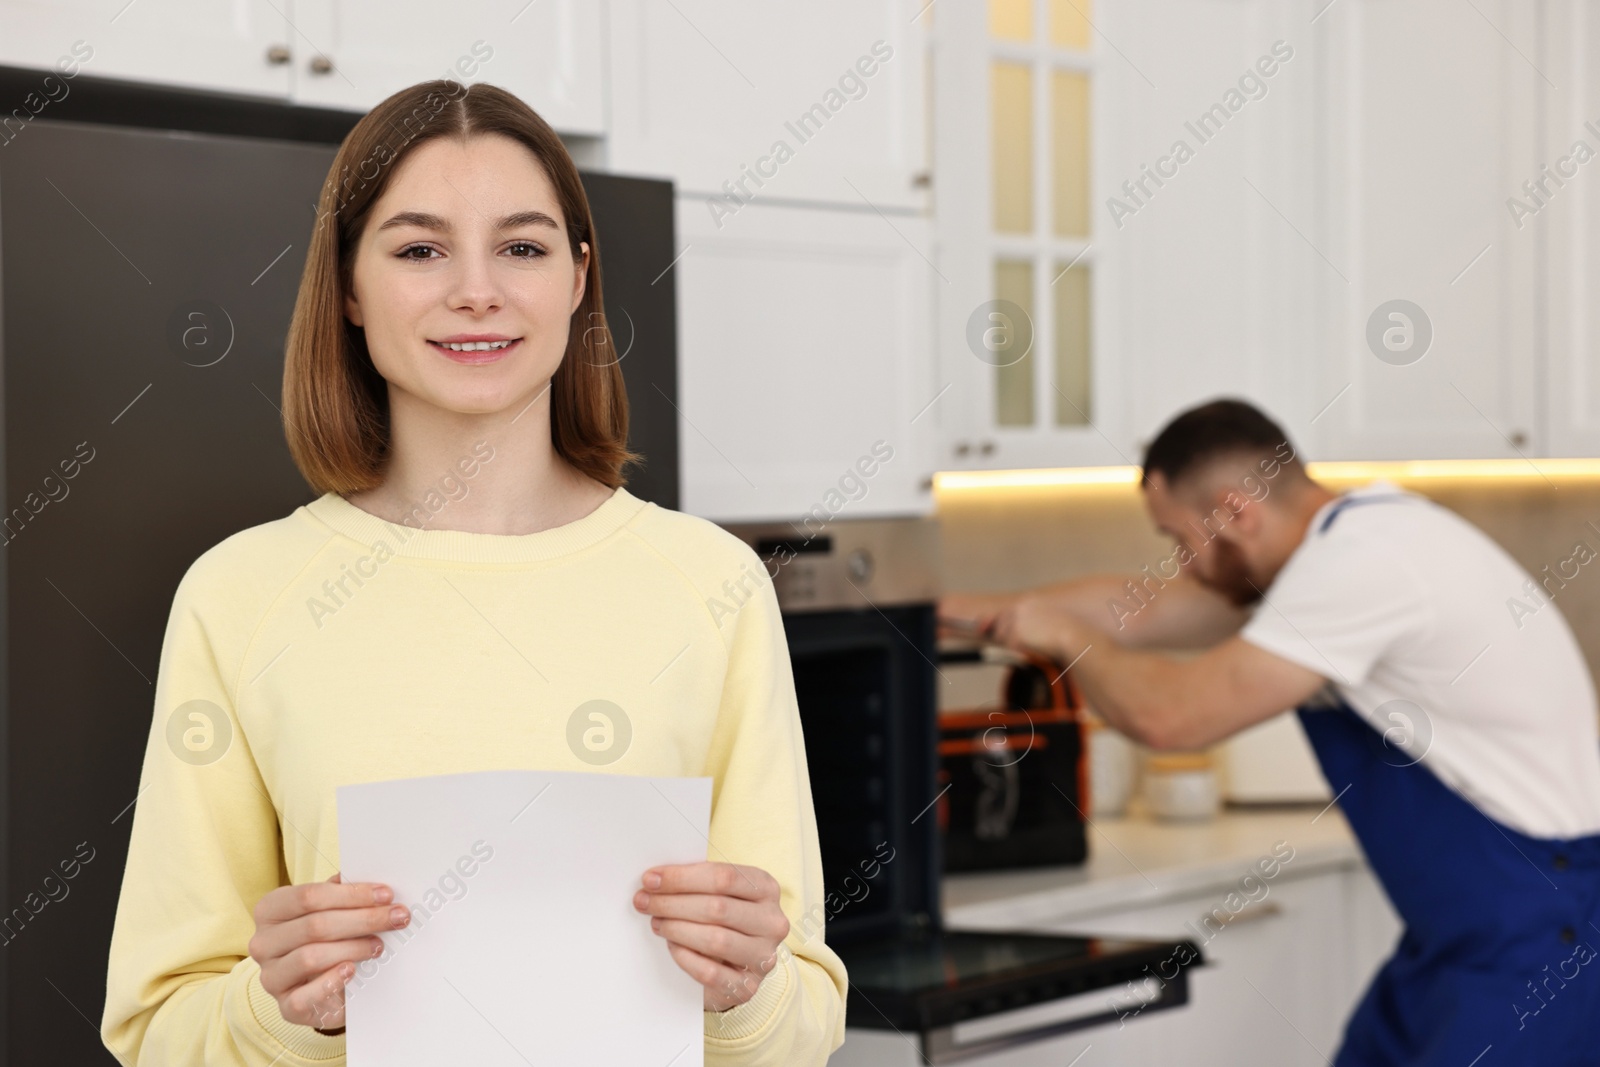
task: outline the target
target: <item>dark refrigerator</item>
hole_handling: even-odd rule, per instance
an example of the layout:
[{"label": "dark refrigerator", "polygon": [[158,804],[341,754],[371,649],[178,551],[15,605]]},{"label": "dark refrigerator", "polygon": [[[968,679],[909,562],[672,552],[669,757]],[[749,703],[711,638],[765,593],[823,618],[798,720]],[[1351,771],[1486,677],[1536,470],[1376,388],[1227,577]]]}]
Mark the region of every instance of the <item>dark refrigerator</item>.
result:
[{"label": "dark refrigerator", "polygon": [[[322,114],[317,122],[222,100],[145,113],[201,115],[197,131],[112,124],[131,115],[109,88],[99,91],[97,121],[36,121],[0,151],[0,441],[4,451],[0,558],[3,784],[0,794],[0,1064],[111,1064],[98,1032],[105,992],[106,962],[166,618],[178,580],[197,555],[240,529],[284,516],[315,497],[290,460],[279,410],[284,342],[320,190],[340,136],[356,117]],[[607,306],[632,404],[631,446],[647,461],[629,480],[630,492],[670,508],[678,503],[675,335],[672,188],[667,182],[585,173],[602,259]],[[275,126],[312,129],[310,141],[252,136]]]}]

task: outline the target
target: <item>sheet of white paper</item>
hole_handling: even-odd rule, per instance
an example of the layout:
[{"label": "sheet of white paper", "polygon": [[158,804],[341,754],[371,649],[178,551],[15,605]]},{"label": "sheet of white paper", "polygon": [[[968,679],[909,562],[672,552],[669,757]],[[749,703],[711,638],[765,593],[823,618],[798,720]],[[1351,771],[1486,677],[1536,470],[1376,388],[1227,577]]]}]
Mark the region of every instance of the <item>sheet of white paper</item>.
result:
[{"label": "sheet of white paper", "polygon": [[646,869],[659,864],[701,862],[707,858],[711,780],[529,770],[475,772],[343,786],[336,789],[342,881],[386,883],[414,914],[409,928],[384,934],[385,953],[360,965],[345,989],[348,1067],[528,1067],[534,1065],[628,1064],[643,1067],[703,1067],[702,987],[673,961],[665,941],[631,904]]}]

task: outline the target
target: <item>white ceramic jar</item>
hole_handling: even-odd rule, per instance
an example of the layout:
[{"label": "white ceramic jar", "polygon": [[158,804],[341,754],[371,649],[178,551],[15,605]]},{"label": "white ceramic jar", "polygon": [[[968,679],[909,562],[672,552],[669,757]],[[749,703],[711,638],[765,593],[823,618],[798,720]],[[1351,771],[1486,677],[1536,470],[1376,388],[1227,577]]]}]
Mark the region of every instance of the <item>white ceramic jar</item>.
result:
[{"label": "white ceramic jar", "polygon": [[1203,820],[1215,816],[1220,808],[1220,789],[1217,775],[1210,755],[1195,753],[1163,754],[1151,754],[1146,761],[1143,783],[1143,796],[1150,813],[1157,818],[1175,820]]}]

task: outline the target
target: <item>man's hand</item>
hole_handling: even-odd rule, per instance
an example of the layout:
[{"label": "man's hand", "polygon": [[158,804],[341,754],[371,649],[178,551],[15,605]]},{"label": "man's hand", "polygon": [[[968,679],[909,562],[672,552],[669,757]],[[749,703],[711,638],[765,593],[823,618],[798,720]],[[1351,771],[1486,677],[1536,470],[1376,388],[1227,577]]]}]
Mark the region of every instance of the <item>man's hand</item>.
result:
[{"label": "man's hand", "polygon": [[780,885],[772,875],[757,867],[716,862],[653,867],[642,876],[644,888],[634,895],[635,910],[652,915],[651,928],[666,939],[669,951],[680,967],[704,987],[704,1011],[723,1011],[752,999],[765,975],[779,962],[778,951],[791,927],[779,905]]},{"label": "man's hand", "polygon": [[996,640],[1013,648],[1043,654],[1064,665],[1073,662],[1094,642],[1096,633],[1054,599],[1037,596],[1024,596],[995,617],[991,633]]},{"label": "man's hand", "polygon": [[939,622],[958,632],[965,627],[970,627],[978,633],[987,634],[1000,613],[1013,607],[1023,594],[1013,593],[960,593],[945,595],[938,600],[937,613]]}]

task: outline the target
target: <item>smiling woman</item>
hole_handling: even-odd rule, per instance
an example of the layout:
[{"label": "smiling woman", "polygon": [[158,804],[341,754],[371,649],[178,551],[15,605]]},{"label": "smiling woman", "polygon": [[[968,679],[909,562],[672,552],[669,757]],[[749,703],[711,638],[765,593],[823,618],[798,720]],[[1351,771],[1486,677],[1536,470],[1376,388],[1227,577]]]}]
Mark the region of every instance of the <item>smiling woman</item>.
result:
[{"label": "smiling woman", "polygon": [[[617,487],[626,461],[627,412],[620,367],[592,356],[606,341],[601,331],[569,331],[569,321],[605,322],[598,253],[582,181],[555,131],[516,98],[489,85],[462,91],[456,83],[422,84],[386,100],[349,134],[329,171],[301,289],[344,298],[300,300],[291,324],[284,380],[284,411],[293,458],[317,489],[345,494],[377,488],[388,456],[393,401],[438,400],[441,390],[524,389],[524,404],[549,385],[554,448],[572,467],[605,486]],[[459,296],[481,301],[485,294],[447,291],[459,288],[498,289],[495,272],[512,279],[522,306],[501,308],[534,333],[451,330],[452,320],[439,312],[440,301]],[[489,384],[441,376],[451,366],[421,357],[469,341],[505,341],[532,351]],[[390,160],[376,180],[351,190],[334,180],[371,159]],[[496,218],[486,206],[506,198],[508,176],[534,193],[535,205],[511,205]],[[465,250],[495,247],[492,265]],[[373,331],[365,328],[367,309],[376,300]],[[411,122],[419,113],[430,117],[418,128]],[[388,387],[398,376],[401,396]]]},{"label": "smiling woman", "polygon": [[[824,903],[821,858],[791,666],[775,592],[763,582],[728,620],[707,610],[727,577],[762,566],[750,547],[709,522],[659,508],[627,493],[627,402],[602,311],[600,248],[579,174],[554,131],[519,99],[495,87],[434,81],[403,90],[366,115],[343,143],[325,184],[286,347],[282,410],[291,454],[319,498],[288,516],[235,534],[199,557],[179,584],[162,647],[153,718],[111,948],[102,1036],[122,1064],[179,1063],[229,1067],[345,1063],[345,984],[384,947],[378,935],[413,923],[398,887],[340,880],[335,789],[344,784],[509,768],[713,778],[708,861],[657,866],[622,884],[585,887],[610,896],[702,991],[705,1064],[820,1065],[843,1042],[846,969],[808,917]],[[495,990],[469,1024],[503,1011],[560,1011],[583,1046],[539,1051],[552,1062],[618,1062],[616,1017],[630,1009],[596,994],[615,973],[613,959],[547,958],[534,947],[543,986],[573,993],[544,1006],[524,987]],[[223,717],[218,734],[239,740],[203,760],[171,746],[167,722],[200,701]],[[478,446],[495,459],[474,474],[473,488],[413,528],[417,505]],[[568,732],[574,714],[601,703],[620,724],[600,753]],[[457,1034],[435,1026],[450,1048],[414,1050],[429,1062],[459,1062]],[[338,588],[337,621],[302,605]],[[357,186],[339,176],[370,171]]]}]

